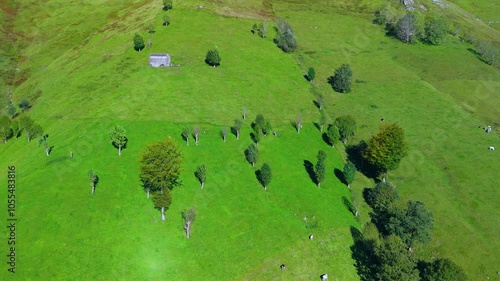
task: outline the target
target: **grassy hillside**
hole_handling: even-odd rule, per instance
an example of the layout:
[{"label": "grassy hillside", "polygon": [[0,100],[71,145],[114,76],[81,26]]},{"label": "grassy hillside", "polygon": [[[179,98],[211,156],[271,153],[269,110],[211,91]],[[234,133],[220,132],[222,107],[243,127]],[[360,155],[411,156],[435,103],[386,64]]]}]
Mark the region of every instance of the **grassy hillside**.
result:
[{"label": "grassy hillside", "polygon": [[[457,38],[451,38],[444,46],[406,45],[385,35],[384,29],[371,23],[373,12],[382,1],[287,1],[183,1],[170,10],[171,26],[161,27],[161,1],[86,1],[63,4],[59,1],[20,3],[16,20],[20,52],[19,66],[29,79],[14,89],[14,102],[29,97],[35,105],[28,113],[44,127],[55,150],[46,158],[42,148],[21,138],[0,146],[1,166],[16,165],[18,172],[18,279],[174,280],[268,280],[309,280],[327,272],[332,280],[358,280],[350,251],[352,240],[349,228],[361,226],[342,202],[350,193],[332,171],[342,167],[346,154],[325,144],[313,123],[320,118],[309,83],[302,77],[309,66],[315,66],[317,77],[314,84],[328,99],[325,108],[332,119],[344,113],[356,116],[360,128],[351,145],[369,138],[383,122],[397,122],[405,129],[411,150],[397,171],[389,173],[389,180],[395,183],[404,199],[422,200],[434,214],[435,228],[430,248],[416,247],[417,256],[428,259],[437,256],[450,258],[465,269],[472,281],[495,276],[499,259],[496,188],[500,183],[496,172],[500,156],[486,149],[491,145],[499,147],[499,131],[488,134],[478,128],[487,124],[499,127],[500,74],[482,62]],[[182,186],[173,191],[173,202],[164,224],[143,191],[138,178],[138,153],[151,142],[173,137],[184,151]],[[242,151],[250,144],[250,123],[258,112],[270,119],[280,137],[266,136],[260,145],[261,158],[254,169],[246,162]],[[272,25],[276,17],[284,17],[293,26],[300,48],[295,54],[284,54],[274,45]],[[355,81],[351,94],[335,94],[326,80],[341,63],[351,64]],[[314,163],[318,149],[328,150],[326,181],[318,190],[303,167],[306,160]],[[218,133],[223,126],[231,126],[245,106],[250,112],[240,141],[231,135],[224,144]],[[109,143],[108,134],[114,124],[124,125],[130,141],[121,158]],[[146,27],[151,21],[156,24],[152,48],[134,52],[131,37],[138,31],[147,39]],[[168,52],[179,67],[155,69],[147,67],[148,55],[154,52]],[[198,212],[190,240],[184,238],[180,211],[195,205]],[[185,146],[180,136],[183,126],[201,125],[200,146]],[[265,162],[270,163],[274,177],[265,193],[253,174]],[[221,67],[211,68],[203,62],[207,49],[217,47],[222,57]],[[192,173],[202,163],[210,169],[204,191],[200,189]],[[250,32],[251,26],[263,19],[270,24],[268,39],[261,39]],[[93,168],[102,179],[92,197],[86,171]],[[352,187],[357,193],[374,182],[359,174]],[[291,124],[300,113],[304,118],[304,130],[298,135]],[[361,211],[361,224],[369,217],[365,205]],[[319,222],[316,228],[310,228],[313,217]],[[287,271],[278,270],[281,263],[287,264]],[[316,236],[312,242],[306,239],[311,232]]]}]

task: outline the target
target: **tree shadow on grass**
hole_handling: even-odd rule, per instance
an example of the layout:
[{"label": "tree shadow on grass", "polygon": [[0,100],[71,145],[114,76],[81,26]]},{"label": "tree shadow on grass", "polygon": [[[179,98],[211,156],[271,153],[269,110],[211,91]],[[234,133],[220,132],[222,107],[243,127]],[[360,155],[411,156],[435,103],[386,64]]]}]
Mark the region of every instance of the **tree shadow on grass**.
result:
[{"label": "tree shadow on grass", "polygon": [[372,165],[365,160],[362,155],[362,152],[366,149],[367,145],[365,141],[360,141],[359,143],[354,145],[350,145],[346,147],[346,152],[348,156],[348,160],[352,162],[355,166],[357,170],[367,177],[373,179],[377,181],[377,177],[379,176],[379,171]]},{"label": "tree shadow on grass", "polygon": [[347,185],[347,183],[346,183],[344,175],[342,171],[336,168],[335,167],[334,172],[335,175],[343,184]]},{"label": "tree shadow on grass", "polygon": [[356,228],[351,226],[350,229],[351,233],[354,243],[350,248],[351,248],[352,257],[355,262],[354,266],[356,267],[357,272],[359,276],[362,281],[374,280],[374,276],[376,276],[377,270],[377,262],[374,254],[375,242],[372,240],[368,240],[364,238],[362,233]]},{"label": "tree shadow on grass", "polygon": [[[327,144],[330,146],[332,146],[332,144],[327,136],[328,135],[324,132],[323,134],[322,132],[322,140]],[[328,129],[327,127],[326,131]]]},{"label": "tree shadow on grass", "polygon": [[477,59],[478,59],[484,63],[489,64],[483,57],[481,54],[474,49],[470,48],[467,48],[467,52],[468,51],[474,55],[475,55]]},{"label": "tree shadow on grass", "polygon": [[305,160],[304,159],[304,164],[303,162],[304,167],[310,178],[313,183],[317,185],[316,175],[314,171],[314,166],[311,161]]},{"label": "tree shadow on grass", "polygon": [[255,171],[255,175],[258,181],[262,186],[263,188],[264,186],[264,184],[261,178],[261,173],[260,169],[259,169]]},{"label": "tree shadow on grass", "polygon": [[354,216],[355,212],[355,209],[352,203],[346,196],[342,196],[342,201],[344,205],[350,213],[351,212]]}]

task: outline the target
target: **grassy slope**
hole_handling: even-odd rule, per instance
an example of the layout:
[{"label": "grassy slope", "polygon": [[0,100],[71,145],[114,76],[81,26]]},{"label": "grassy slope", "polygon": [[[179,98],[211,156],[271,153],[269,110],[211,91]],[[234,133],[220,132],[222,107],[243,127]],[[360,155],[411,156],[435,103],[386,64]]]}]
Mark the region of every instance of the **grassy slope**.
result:
[{"label": "grassy slope", "polygon": [[[349,253],[350,237],[347,226],[355,223],[339,200],[346,192],[331,173],[326,186],[319,191],[312,185],[302,166],[303,160],[313,160],[318,147],[324,147],[310,123],[317,118],[307,83],[299,78],[302,74],[296,63],[304,70],[310,65],[315,66],[318,74],[317,84],[328,96],[328,110],[335,116],[345,113],[356,114],[361,125],[359,139],[366,139],[375,132],[381,117],[400,122],[407,131],[412,147],[410,155],[390,177],[397,183],[404,198],[424,200],[437,217],[432,248],[426,255],[439,255],[453,258],[475,279],[496,273],[498,245],[496,241],[498,211],[493,188],[499,185],[494,175],[498,155],[486,152],[484,148],[495,143],[497,136],[482,134],[476,126],[483,123],[453,104],[466,96],[477,102],[475,116],[495,122],[499,75],[479,62],[464,46],[451,43],[444,47],[406,46],[384,36],[383,31],[369,23],[368,18],[323,14],[340,8],[315,6],[316,12],[308,12],[302,7],[274,3],[273,9],[279,15],[287,16],[295,28],[302,50],[294,57],[279,52],[269,39],[262,40],[250,34],[251,20],[216,17],[187,3],[170,13],[174,24],[166,29],[159,26],[161,16],[157,16],[157,31],[153,36],[153,52],[170,52],[180,68],[155,70],[144,66],[149,52],[137,53],[131,50],[131,35],[154,17],[153,5],[124,6],[129,8],[117,13],[110,10],[100,10],[106,19],[81,32],[47,33],[57,21],[79,21],[67,15],[79,12],[76,8],[48,6],[46,13],[55,13],[38,24],[36,31],[52,36],[58,51],[45,52],[44,41],[31,45],[25,53],[33,54],[34,78],[16,90],[16,99],[31,95],[36,88],[44,92],[31,114],[43,124],[56,147],[49,160],[42,157],[43,150],[32,143],[29,151],[21,140],[0,147],[3,163],[19,166],[20,185],[44,190],[35,196],[20,192],[19,214],[30,228],[18,230],[26,240],[20,243],[20,272],[35,279],[47,277],[55,271],[33,266],[49,247],[55,251],[43,261],[48,267],[58,261],[56,278],[125,278],[151,280],[189,278],[201,273],[209,279],[291,279],[304,279],[327,271],[340,281],[354,278]],[[206,131],[200,147],[186,147],[186,172],[183,176],[184,187],[175,191],[173,208],[168,212],[169,224],[156,223],[158,215],[139,189],[136,176],[138,151],[147,144],[170,135],[178,139],[180,130],[186,124],[201,123]],[[260,111],[278,127],[280,138],[266,138],[262,157],[271,164],[276,175],[268,193],[261,193],[252,171],[240,152],[249,144],[248,131],[242,141],[229,140],[224,150],[216,132],[223,125],[229,125],[246,105],[253,116]],[[357,78],[368,82],[355,84],[353,95],[336,95],[324,81],[343,62],[351,62]],[[119,160],[105,138],[114,123],[119,123],[128,128],[131,144]],[[180,211],[195,204],[200,214],[189,243],[182,237]],[[199,191],[191,172],[202,161],[215,174],[203,192]],[[216,45],[220,50],[223,60],[220,69],[207,68],[202,61],[206,50]],[[301,217],[314,215],[321,219],[316,240],[310,244]],[[94,167],[103,177],[95,198],[91,198],[85,172]],[[293,133],[289,122],[302,112],[308,124],[300,136]],[[339,157],[330,153],[330,167],[341,165]],[[371,185],[366,179],[357,178],[355,188]],[[287,272],[276,272],[276,266],[284,261],[288,266]],[[228,8],[208,4],[209,10],[228,12]],[[77,153],[72,161],[65,157],[71,149]],[[319,257],[322,250],[333,254],[334,258]],[[252,2],[238,13],[246,13],[254,7]],[[104,51],[112,57],[103,62]],[[474,92],[478,84],[487,89]],[[74,232],[89,225],[87,232]],[[221,29],[233,36],[221,36]],[[71,257],[61,259],[69,250]],[[154,236],[143,233],[166,233]],[[108,165],[118,160],[120,165]],[[286,173],[286,179],[276,176]]]},{"label": "grassy slope", "polygon": [[[18,214],[21,219],[19,231],[19,278],[47,279],[89,279],[178,280],[202,277],[211,280],[241,279],[275,279],[278,265],[283,262],[289,267],[282,279],[306,279],[328,271],[335,280],[356,279],[349,248],[351,241],[349,226],[358,224],[340,200],[349,193],[331,172],[321,190],[313,185],[303,167],[303,160],[314,160],[318,148],[329,149],[328,169],[341,166],[340,156],[322,142],[318,131],[309,123],[319,115],[312,105],[308,83],[298,78],[301,74],[292,57],[281,53],[270,41],[251,37],[248,28],[250,21],[216,17],[202,10],[178,10],[171,13],[174,24],[168,28],[157,27],[152,52],[169,51],[180,68],[148,69],[146,51],[139,53],[130,50],[130,31],[124,31],[135,19],[129,18],[103,33],[94,35],[82,45],[65,52],[45,68],[33,72],[34,78],[18,89],[17,97],[31,94],[35,88],[44,92],[30,114],[43,125],[55,147],[50,158],[40,157],[44,152],[33,143],[27,152],[24,138],[1,147],[2,163],[17,166],[19,171]],[[138,152],[149,143],[170,136],[180,140],[181,127],[201,122],[204,131],[200,146],[185,148],[184,186],[174,191],[174,203],[168,213],[168,224],[158,222],[159,216],[141,190],[137,177]],[[262,161],[269,162],[275,175],[268,192],[264,192],[255,179],[254,168],[244,161],[243,150],[250,144],[248,122],[241,141],[236,142],[232,136],[226,145],[217,137],[221,125],[231,125],[245,105],[251,110],[250,119],[259,111],[272,120],[279,133],[279,138],[267,137],[261,145]],[[130,142],[121,159],[107,141],[107,133],[114,123],[123,124],[128,131]],[[183,236],[180,210],[196,205],[199,216],[193,227],[193,238],[188,241]],[[202,63],[205,51],[215,45],[222,50],[223,65],[215,70]],[[201,191],[192,174],[197,164],[206,163],[211,172],[205,190]],[[85,174],[92,167],[102,177],[96,195],[92,197]],[[289,122],[300,113],[304,114],[306,125],[300,136],[294,132]],[[320,226],[313,230],[305,229],[304,216],[318,218]],[[218,30],[228,30],[241,40],[219,35]],[[35,61],[41,65],[52,56],[52,52]],[[312,244],[307,238],[311,231],[317,235]],[[102,56],[107,51],[112,59],[103,63]],[[52,41],[62,40],[67,35],[59,34]],[[75,159],[67,158],[69,151],[75,151]],[[45,54],[33,47],[28,52]],[[334,262],[324,254],[338,256]],[[248,52],[240,52],[246,45]],[[206,22],[214,23],[209,29]]]}]

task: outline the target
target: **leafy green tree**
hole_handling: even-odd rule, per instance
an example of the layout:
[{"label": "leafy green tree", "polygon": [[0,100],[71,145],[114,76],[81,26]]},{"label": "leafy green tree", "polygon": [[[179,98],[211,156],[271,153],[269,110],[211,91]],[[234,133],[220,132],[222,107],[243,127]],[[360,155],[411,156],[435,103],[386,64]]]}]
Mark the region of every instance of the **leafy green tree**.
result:
[{"label": "leafy green tree", "polygon": [[198,145],[198,141],[200,132],[201,130],[198,126],[194,126],[193,129],[193,135],[195,139],[195,144]]},{"label": "leafy green tree", "polygon": [[115,125],[117,126],[114,126],[109,135],[112,145],[118,148],[118,155],[121,156],[121,153],[122,149],[126,148],[126,147],[128,140],[125,134],[126,133],[125,129],[121,126],[119,125]]},{"label": "leafy green tree", "polygon": [[393,4],[394,1],[389,1],[384,4],[384,5],[380,10],[376,12],[375,17],[376,15],[375,22],[376,23],[381,25],[385,25],[387,30],[390,32],[388,33],[393,33],[394,28],[397,24],[398,20],[404,15],[404,10],[400,9],[400,5],[399,3],[395,3]]},{"label": "leafy green tree", "polygon": [[449,29],[447,21],[445,17],[440,15],[432,15],[427,18],[425,25],[425,40],[430,44],[434,45],[438,45],[442,43],[445,39]]},{"label": "leafy green tree", "polygon": [[408,145],[405,139],[404,131],[396,122],[391,124],[385,124],[381,126],[377,134],[370,139],[365,150],[363,152],[363,156],[368,162],[376,167],[383,176],[383,181],[385,181],[386,174],[388,171],[396,169],[403,157],[407,156]]},{"label": "leafy green tree", "polygon": [[163,10],[167,11],[168,10],[173,9],[173,0],[163,0]]},{"label": "leafy green tree", "polygon": [[[29,116],[23,115],[19,118],[20,131],[25,131],[25,134],[34,124],[34,122]],[[29,143],[30,139],[28,135],[27,136],[28,141]]]},{"label": "leafy green tree", "polygon": [[320,132],[322,133],[323,132],[323,128],[326,123],[327,123],[328,119],[326,113],[323,111],[321,111],[320,114],[320,116],[318,124],[320,128]]},{"label": "leafy green tree", "polygon": [[11,122],[10,118],[4,115],[3,115],[1,116],[0,117],[0,138],[4,140],[5,143],[7,143],[8,139],[12,137],[13,133],[11,127]]},{"label": "leafy green tree", "polygon": [[343,171],[343,173],[344,179],[348,186],[349,189],[350,187],[350,185],[353,181],[355,177],[356,171],[357,171],[355,166],[351,161],[347,161],[344,166]]},{"label": "leafy green tree", "polygon": [[140,51],[144,49],[145,45],[143,37],[138,33],[136,33],[133,38],[134,48],[136,51]]},{"label": "leafy green tree", "polygon": [[259,28],[258,27],[258,26],[255,22],[252,27],[251,33],[252,32],[254,34],[256,34],[257,33]]},{"label": "leafy green tree", "polygon": [[252,136],[254,142],[258,145],[259,141],[260,142],[262,134],[262,129],[257,123],[255,126],[254,124]]},{"label": "leafy green tree", "polygon": [[278,23],[277,34],[274,40],[278,47],[284,51],[284,52],[289,53],[293,52],[297,47],[297,41],[292,30],[291,26],[281,18],[278,21]]},{"label": "leafy green tree", "polygon": [[268,26],[266,22],[262,22],[259,27],[258,30],[258,35],[262,38],[266,38],[268,30]]},{"label": "leafy green tree", "polygon": [[265,125],[265,121],[266,123],[264,116],[261,114],[257,114],[254,124],[257,125],[259,125],[262,129]]},{"label": "leafy green tree", "polygon": [[154,191],[152,194],[152,200],[155,208],[161,211],[162,222],[163,221],[165,221],[165,211],[168,210],[172,202],[172,197],[170,192],[168,189],[163,191]]},{"label": "leafy green tree", "polygon": [[266,163],[264,163],[259,171],[258,176],[259,176],[259,180],[262,184],[264,186],[264,190],[267,190],[267,187],[269,183],[270,183],[272,178],[272,174],[270,166]]},{"label": "leafy green tree", "polygon": [[16,113],[16,109],[11,103],[7,108],[7,112],[8,116],[12,118],[13,117],[15,116],[17,112]]},{"label": "leafy green tree", "polygon": [[196,178],[200,181],[201,185],[201,189],[203,189],[206,178],[207,168],[205,165],[200,165],[202,166],[198,166],[195,172],[195,174]]},{"label": "leafy green tree", "polygon": [[329,82],[334,90],[337,92],[343,93],[347,93],[351,91],[352,76],[353,74],[349,64],[343,64],[340,68],[336,69],[333,76],[329,78]]},{"label": "leafy green tree", "polygon": [[321,150],[319,150],[317,156],[317,162],[325,162],[327,155],[325,151]]},{"label": "leafy green tree", "polygon": [[168,26],[170,23],[170,17],[169,15],[165,13],[163,16],[163,24],[164,26]]},{"label": "leafy green tree", "polygon": [[14,137],[17,139],[20,133],[20,125],[18,120],[14,120],[13,122],[12,120],[11,126],[12,132]]},{"label": "leafy green tree", "polygon": [[266,121],[264,127],[263,126],[262,131],[264,135],[265,136],[267,136],[271,131],[272,133],[272,126],[270,122],[271,121]]},{"label": "leafy green tree", "polygon": [[207,52],[205,62],[209,65],[213,67],[219,66],[220,64],[221,58],[219,53],[217,49],[212,49]]},{"label": "leafy green tree", "polygon": [[93,195],[95,191],[95,188],[99,180],[99,178],[95,172],[95,171],[91,169],[92,170],[88,170],[88,174],[87,172],[88,178],[92,188],[91,190],[91,194]]},{"label": "leafy green tree", "polygon": [[45,150],[46,156],[49,156],[50,152],[50,147],[48,141],[48,135],[46,134],[40,138],[38,142],[38,146],[43,145],[43,146]]},{"label": "leafy green tree", "polygon": [[186,141],[186,145],[189,146],[189,140],[191,133],[191,132],[190,128],[185,127],[183,130],[182,134],[182,138]]},{"label": "leafy green tree", "polygon": [[237,141],[239,139],[240,131],[243,125],[243,121],[239,119],[235,119],[234,123],[233,128],[236,133],[236,137]]},{"label": "leafy green tree", "polygon": [[426,263],[420,273],[421,279],[423,281],[464,281],[469,280],[467,276],[461,267],[460,267],[452,261],[448,259],[439,258],[430,263]]},{"label": "leafy green tree", "polygon": [[408,245],[410,251],[416,242],[422,243],[426,243],[430,241],[430,236],[429,232],[433,229],[433,217],[431,212],[427,210],[422,202],[418,201],[410,201],[407,202],[407,209],[402,212],[396,212],[396,215],[389,219],[387,227],[390,233],[397,235]]},{"label": "leafy green tree", "polygon": [[334,147],[335,145],[338,141],[340,137],[340,135],[338,127],[335,125],[330,125],[327,130],[326,135],[327,138],[329,143]]},{"label": "leafy green tree", "polygon": [[196,217],[196,210],[194,207],[188,210],[183,210],[181,214],[184,221],[185,221],[185,225],[184,228],[186,232],[186,236],[189,240],[190,236],[190,228],[193,222],[195,221]]},{"label": "leafy green tree", "polygon": [[335,119],[334,124],[338,128],[340,136],[340,139],[344,142],[342,143],[346,144],[349,138],[355,135],[356,130],[357,128],[356,121],[353,116],[349,115],[344,115]]},{"label": "leafy green tree", "polygon": [[149,191],[158,191],[162,192],[167,189],[170,190],[180,184],[178,180],[180,173],[180,166],[182,159],[182,155],[175,142],[170,138],[163,141],[151,144],[141,153],[140,161],[140,176],[149,197]]},{"label": "leafy green tree", "polygon": [[380,245],[375,248],[375,255],[380,266],[378,266],[378,271],[376,275],[376,280],[385,281],[401,280],[410,281],[419,281],[419,276],[418,271],[416,268],[416,263],[411,254],[407,250],[402,240],[396,236],[392,235],[385,238],[381,241]]},{"label": "leafy green tree", "polygon": [[28,141],[28,142],[32,139],[37,137],[43,134],[43,130],[41,126],[40,125],[35,123],[30,129],[26,131],[26,134],[29,140]]},{"label": "leafy green tree", "polygon": [[257,161],[259,157],[259,153],[258,148],[255,144],[252,143],[245,151],[245,155],[248,162],[252,164],[253,167]]},{"label": "leafy green tree", "polygon": [[399,194],[395,186],[389,182],[378,182],[374,188],[368,190],[366,198],[367,203],[376,213],[380,213],[393,207],[394,202],[396,202],[399,198]]},{"label": "leafy green tree", "polygon": [[321,111],[323,107],[326,102],[326,100],[323,94],[322,93],[318,93],[314,96],[316,96],[316,101],[315,101],[317,106]]},{"label": "leafy green tree", "polygon": [[350,190],[351,199],[353,210],[352,210],[355,217],[357,217],[359,212],[359,207],[361,203],[361,199],[359,193],[352,190]]},{"label": "leafy green tree", "polygon": [[23,112],[29,110],[27,109],[31,108],[31,104],[29,100],[30,99],[25,98],[23,99],[22,99],[18,105],[19,107]]},{"label": "leafy green tree", "polygon": [[315,69],[313,67],[309,67],[307,74],[307,79],[308,79],[311,84],[315,78]]}]

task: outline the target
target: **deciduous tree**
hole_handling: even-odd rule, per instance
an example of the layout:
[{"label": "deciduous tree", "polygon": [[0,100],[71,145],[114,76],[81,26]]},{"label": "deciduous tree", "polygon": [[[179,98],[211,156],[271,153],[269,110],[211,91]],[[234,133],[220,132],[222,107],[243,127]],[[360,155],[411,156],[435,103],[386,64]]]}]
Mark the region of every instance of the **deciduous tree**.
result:
[{"label": "deciduous tree", "polygon": [[165,13],[163,16],[163,24],[164,26],[168,26],[170,23],[170,17],[169,15]]},{"label": "deciduous tree", "polygon": [[194,126],[193,129],[193,135],[195,139],[195,144],[198,145],[198,140],[200,132],[201,131],[199,127],[198,126]]},{"label": "deciduous tree", "polygon": [[95,171],[91,169],[92,170],[88,170],[87,175],[92,188],[91,190],[91,194],[94,194],[95,190],[95,188],[99,180],[99,178],[95,172]]},{"label": "deciduous tree", "polygon": [[221,58],[219,53],[217,49],[212,49],[207,52],[205,62],[209,65],[213,67],[219,66],[220,64]]},{"label": "deciduous tree", "polygon": [[228,129],[227,127],[223,127],[221,130],[221,136],[223,140],[224,144],[226,141],[226,140]]},{"label": "deciduous tree", "polygon": [[307,74],[307,79],[308,79],[311,84],[315,78],[316,75],[315,70],[313,67],[309,67]]},{"label": "deciduous tree", "polygon": [[258,145],[259,141],[260,143],[262,132],[262,127],[261,129],[260,125],[256,124],[255,126],[254,124],[252,136],[254,142]]},{"label": "deciduous tree", "polygon": [[380,245],[375,248],[375,255],[379,264],[376,276],[376,280],[390,281],[394,280],[417,281],[419,280],[418,270],[416,268],[416,263],[412,255],[407,250],[402,240],[397,236],[392,235],[385,238],[381,241]]},{"label": "deciduous tree", "polygon": [[352,183],[355,177],[356,169],[355,165],[350,161],[347,161],[344,166],[343,171],[344,179],[349,188],[350,188],[350,184]]},{"label": "deciduous tree", "polygon": [[329,82],[334,90],[341,93],[346,93],[350,92],[351,89],[352,77],[353,74],[349,64],[343,64],[340,68],[336,69],[333,76],[329,78]]},{"label": "deciduous tree", "polygon": [[190,230],[191,224],[195,221],[196,217],[196,210],[193,206],[191,209],[187,210],[183,210],[181,214],[183,219],[185,222],[184,228],[186,233],[186,237],[189,238],[190,238]]},{"label": "deciduous tree", "polygon": [[349,115],[344,115],[335,119],[334,125],[336,125],[339,131],[340,137],[344,144],[346,144],[349,138],[355,135],[356,129],[357,129],[356,122],[356,121],[353,116]]},{"label": "deciduous tree", "polygon": [[239,139],[240,131],[243,125],[243,121],[240,119],[235,119],[235,121],[233,127],[233,128],[236,133],[236,137],[237,141]]},{"label": "deciduous tree", "polygon": [[258,30],[258,34],[261,38],[265,38],[267,35],[268,30],[267,26],[268,26],[266,22],[262,22],[259,27]]},{"label": "deciduous tree", "polygon": [[191,134],[191,130],[189,128],[185,127],[183,130],[182,134],[182,138],[186,141],[186,145],[189,146],[189,139]]},{"label": "deciduous tree", "polygon": [[385,176],[388,171],[396,169],[403,157],[407,156],[408,145],[405,139],[404,130],[396,123],[391,124],[385,124],[381,126],[377,134],[370,139],[366,148],[363,152],[363,156],[368,162],[376,167],[383,176],[383,181],[385,181]]},{"label": "deciduous tree", "polygon": [[136,33],[133,38],[134,48],[136,51],[140,51],[144,49],[145,45],[143,37],[138,33]]},{"label": "deciduous tree", "polygon": [[340,135],[338,127],[335,125],[330,125],[327,130],[326,135],[327,138],[332,147],[335,147],[335,145],[338,141],[340,137]]},{"label": "deciduous tree", "polygon": [[272,178],[272,174],[270,166],[266,163],[264,163],[259,171],[258,176],[259,176],[259,180],[262,184],[263,185],[265,190],[267,190],[267,187],[269,183],[270,183]]},{"label": "deciduous tree", "polygon": [[11,127],[12,123],[9,117],[3,115],[1,116],[0,117],[0,138],[4,140],[5,143],[7,143],[8,139],[12,137],[13,133],[13,132]]},{"label": "deciduous tree", "polygon": [[140,161],[140,177],[144,185],[148,190],[161,192],[167,189],[171,190],[176,186],[180,184],[178,180],[180,173],[180,164],[182,159],[182,155],[175,142],[170,138],[163,141],[151,144],[141,153]]},{"label": "deciduous tree", "polygon": [[172,202],[172,197],[170,191],[167,189],[162,192],[163,191],[157,191],[153,192],[152,196],[152,200],[155,208],[161,211],[162,222],[163,221],[165,221],[165,211],[168,210]]},{"label": "deciduous tree", "polygon": [[394,217],[390,218],[387,227],[390,233],[397,235],[408,245],[410,251],[416,242],[422,243],[426,243],[430,241],[430,236],[429,232],[433,229],[433,217],[431,212],[427,210],[422,202],[418,201],[410,201],[407,202],[407,208],[402,212],[396,212]]},{"label": "deciduous tree", "polygon": [[452,261],[448,259],[439,258],[429,263],[425,263],[420,273],[421,279],[423,281],[446,281],[450,280],[457,281],[464,281],[469,280],[463,269],[456,264]]},{"label": "deciduous tree", "polygon": [[25,98],[23,99],[22,99],[18,105],[19,107],[23,112],[29,110],[27,109],[31,108],[31,104],[29,100],[30,99]]},{"label": "deciduous tree", "polygon": [[316,166],[315,164],[315,170],[314,168],[316,181],[318,188],[319,188],[321,184],[324,180],[326,170],[324,162],[317,162]]},{"label": "deciduous tree", "polygon": [[326,123],[327,123],[328,119],[328,118],[325,112],[323,111],[321,111],[320,114],[320,116],[318,124],[320,128],[320,132],[322,133],[323,132],[323,128]]},{"label": "deciduous tree", "polygon": [[203,189],[206,178],[207,169],[205,165],[202,165],[198,166],[195,172],[195,175],[197,179],[198,179],[201,184],[201,189]]},{"label": "deciduous tree", "polygon": [[298,115],[296,119],[296,124],[295,122],[297,131],[299,134],[302,127],[302,123],[303,119],[302,120],[302,115]]},{"label": "deciduous tree", "polygon": [[109,135],[110,139],[111,142],[114,147],[118,148],[118,155],[121,156],[121,153],[122,149],[126,148],[126,147],[128,140],[125,134],[127,134],[125,130],[122,126],[118,125],[117,125],[112,128],[112,129]]},{"label": "deciduous tree", "polygon": [[289,53],[293,52],[297,47],[297,41],[292,30],[291,26],[281,18],[278,21],[278,23],[277,34],[274,40],[278,47],[284,51],[284,52]]},{"label": "deciduous tree", "polygon": [[173,0],[163,0],[163,10],[167,11],[168,10],[173,9]]},{"label": "deciduous tree", "polygon": [[389,182],[378,182],[374,188],[368,190],[366,198],[367,203],[376,213],[380,213],[389,209],[393,207],[394,202],[399,199],[399,194],[397,190],[395,185],[394,185]]},{"label": "deciduous tree", "polygon": [[17,139],[20,133],[20,125],[18,120],[15,120],[11,122],[11,127],[13,135],[16,139]]},{"label": "deciduous tree", "polygon": [[425,25],[425,39],[429,44],[438,45],[442,43],[445,39],[449,29],[447,21],[445,17],[437,14],[431,14],[427,19]]},{"label": "deciduous tree", "polygon": [[259,153],[258,148],[255,144],[252,143],[245,151],[245,155],[248,162],[252,164],[253,167],[257,161],[259,157]]},{"label": "deciduous tree", "polygon": [[48,141],[48,134],[45,134],[40,138],[38,142],[38,146],[43,145],[43,146],[45,150],[46,156],[49,156],[50,152],[50,147]]}]

